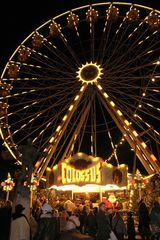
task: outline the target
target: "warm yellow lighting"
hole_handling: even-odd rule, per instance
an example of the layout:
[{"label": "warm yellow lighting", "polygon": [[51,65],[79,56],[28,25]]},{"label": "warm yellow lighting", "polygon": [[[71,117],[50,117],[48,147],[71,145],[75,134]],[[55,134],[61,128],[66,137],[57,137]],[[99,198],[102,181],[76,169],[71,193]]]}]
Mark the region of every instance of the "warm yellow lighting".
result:
[{"label": "warm yellow lighting", "polygon": [[140,148],[137,144],[136,148],[139,150],[140,150]]},{"label": "warm yellow lighting", "polygon": [[101,85],[97,85],[100,90],[102,90],[102,89]]},{"label": "warm yellow lighting", "polygon": [[125,190],[126,188],[127,187],[122,187],[120,188],[119,186],[112,184],[108,184],[104,186],[99,185],[95,184],[87,184],[82,186],[78,186],[74,184],[67,184],[69,185],[64,185],[58,186],[54,185],[49,188],[52,189],[56,189],[61,191],[65,191],[80,192],[80,193],[85,192],[85,193],[90,192],[97,192],[104,191],[117,190],[122,189],[120,190]]},{"label": "warm yellow lighting", "polygon": [[69,191],[69,190],[73,192],[98,192],[100,191],[100,186],[95,184],[87,184],[83,186],[78,186],[74,184],[67,184],[69,185],[59,186],[53,185],[53,186],[49,188],[51,189],[55,189],[63,191]]},{"label": "warm yellow lighting", "polygon": [[40,162],[41,161],[37,161],[35,165],[35,169],[36,168],[39,166]]},{"label": "warm yellow lighting", "polygon": [[151,153],[151,157],[153,161],[156,161],[157,160],[156,157],[152,154]]},{"label": "warm yellow lighting", "polygon": [[46,178],[42,177],[41,180],[45,182],[46,182]]},{"label": "warm yellow lighting", "polygon": [[104,92],[103,94],[105,98],[108,98],[109,97],[107,93]]},{"label": "warm yellow lighting", "polygon": [[151,165],[150,163],[149,165],[151,169],[153,173],[154,171],[154,169]]},{"label": "warm yellow lighting", "polygon": [[106,184],[108,185],[104,186],[101,187],[102,191],[106,191],[117,190],[121,189],[122,190],[126,189],[126,187],[120,187],[116,185],[112,184]]},{"label": "warm yellow lighting", "polygon": [[61,126],[59,125],[56,130],[56,132],[59,132],[61,128]]},{"label": "warm yellow lighting", "polygon": [[119,168],[123,168],[127,166],[125,164],[121,164],[120,166],[119,164]]},{"label": "warm yellow lighting", "polygon": [[50,143],[52,143],[53,142],[55,138],[53,137],[52,137],[49,142]]},{"label": "warm yellow lighting", "polygon": [[138,134],[134,129],[133,133],[137,138]]},{"label": "warm yellow lighting", "polygon": [[62,167],[61,171],[62,169],[62,184],[65,184],[66,182],[66,165],[67,167],[66,163],[62,163],[61,167]]},{"label": "warm yellow lighting", "polygon": [[66,121],[67,117],[67,115],[65,115],[62,120],[65,121]]},{"label": "warm yellow lighting", "polygon": [[108,169],[109,168],[113,168],[113,165],[109,164],[107,164]]},{"label": "warm yellow lighting", "polygon": [[51,172],[51,168],[47,167],[46,171],[47,170],[49,172]]},{"label": "warm yellow lighting", "polygon": [[145,143],[143,142],[140,144],[144,147],[142,148],[146,148],[147,147]]},{"label": "warm yellow lighting", "polygon": [[93,157],[92,160],[94,162],[96,162],[100,161],[100,158],[98,157]]},{"label": "warm yellow lighting", "polygon": [[126,120],[124,121],[127,126],[129,126],[131,124],[127,121],[129,120]]},{"label": "warm yellow lighting", "polygon": [[62,175],[62,184],[67,184],[74,183],[85,182],[83,183],[89,182],[100,183],[101,181],[100,163],[98,163],[94,166],[88,169],[78,170],[72,167],[67,165],[66,163],[62,163],[61,165]]},{"label": "warm yellow lighting", "polygon": [[77,156],[83,156],[83,153],[82,152],[78,152]]},{"label": "warm yellow lighting", "polygon": [[92,83],[97,82],[97,80],[101,79],[101,75],[103,74],[102,71],[103,70],[97,63],[89,62],[91,63],[86,63],[86,64],[81,66],[77,72],[77,78],[84,83],[90,84],[94,84]]},{"label": "warm yellow lighting", "polygon": [[113,106],[114,108],[115,104],[113,101],[112,101],[110,101],[111,106]]},{"label": "warm yellow lighting", "polygon": [[73,105],[72,104],[69,108],[69,112],[70,111],[73,109]]},{"label": "warm yellow lighting", "polygon": [[122,116],[122,112],[119,110],[117,110],[118,115],[121,116]]},{"label": "warm yellow lighting", "polygon": [[69,163],[69,159],[66,159],[65,162],[68,163]]},{"label": "warm yellow lighting", "polygon": [[58,165],[55,165],[53,168],[53,170],[56,170],[58,167]]},{"label": "warm yellow lighting", "polygon": [[116,198],[114,194],[110,194],[108,200],[112,203],[116,202]]},{"label": "warm yellow lighting", "polygon": [[78,100],[79,96],[78,94],[75,98],[75,101]]},{"label": "warm yellow lighting", "polygon": [[80,90],[81,93],[84,89],[84,86],[82,86]]},{"label": "warm yellow lighting", "polygon": [[50,153],[52,149],[50,148],[48,151],[48,155]]}]

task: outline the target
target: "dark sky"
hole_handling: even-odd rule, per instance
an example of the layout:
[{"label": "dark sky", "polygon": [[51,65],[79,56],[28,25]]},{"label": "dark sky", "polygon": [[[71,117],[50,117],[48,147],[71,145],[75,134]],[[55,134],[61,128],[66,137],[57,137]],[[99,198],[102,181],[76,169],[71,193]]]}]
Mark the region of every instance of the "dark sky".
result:
[{"label": "dark sky", "polygon": [[[42,1],[32,0],[23,0],[20,4],[19,1],[6,1],[3,3],[3,7],[1,7],[0,26],[1,35],[0,54],[0,63],[1,61],[0,71],[2,71],[4,65],[13,52],[26,37],[36,28],[48,20],[63,12],[79,6],[85,5],[91,3],[102,2],[104,1],[96,0],[46,0]],[[120,0],[119,2],[130,2],[139,4],[155,8],[160,10],[160,5],[158,8],[158,1],[142,0],[124,1]]]},{"label": "dark sky", "polygon": [[[45,0],[41,1],[33,0],[25,0],[21,1],[6,1],[2,4],[1,0],[1,5],[0,10],[1,8],[0,25],[1,38],[0,51],[0,72],[2,73],[3,69],[9,58],[22,41],[34,30],[42,24],[59,14],[71,9],[79,6],[84,5],[91,3],[103,2],[104,1],[92,0]],[[160,10],[160,6],[157,5],[159,1],[153,0],[155,1],[147,0],[136,0],[138,1],[133,0],[132,3],[135,3],[158,9]],[[127,0],[121,2],[132,2]]]}]

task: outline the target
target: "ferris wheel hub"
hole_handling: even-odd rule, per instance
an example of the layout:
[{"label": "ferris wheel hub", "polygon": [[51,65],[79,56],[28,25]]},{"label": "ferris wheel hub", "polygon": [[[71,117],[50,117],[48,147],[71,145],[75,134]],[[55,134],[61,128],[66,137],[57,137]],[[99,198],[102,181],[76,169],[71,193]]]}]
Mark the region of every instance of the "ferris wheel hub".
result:
[{"label": "ferris wheel hub", "polygon": [[93,63],[92,62],[88,63],[85,63],[87,64],[83,65],[80,67],[78,72],[76,73],[78,74],[77,77],[79,80],[80,81],[84,82],[82,83],[93,84],[95,82],[97,82],[97,80],[101,79],[101,75],[103,74],[102,71],[103,70],[97,63]]}]

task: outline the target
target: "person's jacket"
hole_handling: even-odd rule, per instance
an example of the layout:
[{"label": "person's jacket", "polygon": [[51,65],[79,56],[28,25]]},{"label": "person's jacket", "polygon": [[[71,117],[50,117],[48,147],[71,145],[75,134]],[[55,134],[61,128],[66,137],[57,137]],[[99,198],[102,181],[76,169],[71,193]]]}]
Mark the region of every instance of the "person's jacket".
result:
[{"label": "person's jacket", "polygon": [[58,240],[60,235],[60,228],[58,218],[54,217],[53,217],[51,213],[46,213],[41,215],[39,220],[37,233],[35,235],[34,240]]},{"label": "person's jacket", "polygon": [[111,230],[110,221],[108,215],[107,216],[104,212],[100,211],[97,214],[96,218],[97,222],[98,230],[97,234],[97,238],[95,239],[100,240],[108,240],[110,237]]}]

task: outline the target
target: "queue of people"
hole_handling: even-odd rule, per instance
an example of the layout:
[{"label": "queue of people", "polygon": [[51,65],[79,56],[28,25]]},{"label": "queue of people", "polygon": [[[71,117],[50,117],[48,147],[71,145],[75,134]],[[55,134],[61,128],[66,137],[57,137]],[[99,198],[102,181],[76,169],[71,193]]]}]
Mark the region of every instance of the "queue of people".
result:
[{"label": "queue of people", "polygon": [[[12,214],[12,207],[11,202],[6,202],[6,205],[0,207],[0,218],[1,222],[0,226],[1,238],[3,240],[65,240],[70,240],[72,235],[89,240],[121,240],[125,239],[132,240],[136,240],[136,233],[134,217],[135,213],[128,211],[126,220],[125,221],[120,211],[116,208],[106,206],[105,202],[100,202],[98,207],[93,207],[91,203],[77,205],[72,201],[68,199],[63,205],[61,204],[56,207],[49,204],[47,200],[43,201],[41,205],[37,209],[35,205],[29,220],[24,214],[24,207],[20,204],[16,205]],[[142,240],[156,240],[160,239],[160,195],[157,195],[151,209],[148,209],[143,199],[140,200],[138,204],[138,230]]]}]

